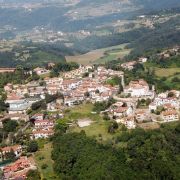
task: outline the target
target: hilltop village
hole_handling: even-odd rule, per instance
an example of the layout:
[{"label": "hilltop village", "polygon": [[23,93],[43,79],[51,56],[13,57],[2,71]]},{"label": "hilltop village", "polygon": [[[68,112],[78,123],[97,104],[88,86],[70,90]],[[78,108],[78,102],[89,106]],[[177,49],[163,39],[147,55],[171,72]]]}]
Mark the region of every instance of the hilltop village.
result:
[{"label": "hilltop village", "polygon": [[[123,70],[121,71],[112,70],[100,65],[79,65],[79,67],[67,72],[63,72],[57,77],[48,76],[51,70],[49,68],[39,67],[34,68],[30,74],[34,73],[43,78],[27,82],[29,83],[17,84],[7,83],[4,87],[4,91],[6,95],[5,103],[9,105],[6,113],[5,111],[1,116],[0,124],[2,129],[7,125],[7,121],[14,121],[21,125],[21,128],[14,135],[16,139],[20,134],[24,138],[23,133],[28,132],[29,136],[25,137],[27,141],[35,142],[36,140],[43,139],[47,139],[54,135],[55,127],[65,116],[67,112],[72,108],[82,106],[88,104],[92,104],[94,107],[90,114],[97,114],[106,121],[112,121],[114,126],[109,127],[108,131],[113,132],[116,125],[120,124],[129,130],[138,127],[148,128],[148,126],[171,122],[175,121],[179,121],[180,95],[180,91],[176,90],[169,90],[159,93],[158,94],[154,85],[150,85],[143,79],[131,80],[127,85],[125,75]],[[29,170],[33,170],[37,168],[36,164],[32,156],[28,157],[25,152],[34,152],[34,146],[29,144],[26,146],[21,143],[14,143],[9,134],[6,138],[6,142],[0,152],[2,161],[10,159],[13,157],[15,160],[7,165],[2,166],[2,170],[4,175],[4,179],[8,179],[25,178]],[[94,122],[90,117],[78,118],[77,116],[76,121],[67,122],[70,127],[77,126],[81,128],[89,126]],[[132,61],[127,63],[124,63],[120,66],[125,70],[132,71],[137,61]],[[142,57],[138,59],[138,63],[142,64],[148,61],[148,58]],[[13,72],[17,69],[1,69],[1,73],[8,72]],[[56,64],[50,63],[47,66],[53,68]],[[163,56],[167,56],[167,52],[164,52]]]}]

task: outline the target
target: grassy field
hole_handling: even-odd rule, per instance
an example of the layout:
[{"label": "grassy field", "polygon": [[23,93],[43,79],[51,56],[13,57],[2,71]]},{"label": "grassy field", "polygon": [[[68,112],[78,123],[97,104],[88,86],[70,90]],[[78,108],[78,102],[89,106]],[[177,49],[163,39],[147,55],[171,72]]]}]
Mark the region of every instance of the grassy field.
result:
[{"label": "grassy field", "polygon": [[103,64],[110,61],[117,59],[117,56],[113,54],[109,54],[107,55],[106,55],[95,61],[96,64],[101,64],[99,63]]},{"label": "grassy field", "polygon": [[92,124],[88,126],[84,127],[75,126],[71,127],[70,126],[69,132],[79,132],[83,130],[84,130],[87,136],[93,137],[97,139],[99,141],[106,141],[112,139],[112,138],[114,135],[108,133],[108,127],[110,124],[110,122],[108,121],[104,121],[102,117],[100,115],[91,113],[93,108],[93,104],[87,103],[89,104],[84,104],[71,109],[71,111],[66,114],[66,118],[76,121],[77,119],[81,119],[85,118],[90,119],[92,120]]},{"label": "grassy field", "polygon": [[112,135],[108,133],[108,125],[111,123],[103,121],[100,118],[100,120],[93,123],[89,126],[81,128],[79,127],[75,127],[71,129],[71,132],[79,132],[83,130],[84,130],[87,136],[93,137],[97,139],[99,141],[106,141],[112,139]]},{"label": "grassy field", "polygon": [[[67,63],[68,62],[76,62],[85,65],[95,63],[104,63],[108,61],[115,60],[113,59],[121,58],[130,53],[130,50],[128,49],[124,49],[127,44],[123,44],[119,45],[106,48],[94,50],[82,55],[72,56],[66,56]],[[108,54],[107,55],[104,53],[108,52]]]},{"label": "grassy field", "polygon": [[[161,68],[155,68],[155,74],[159,79],[164,78],[163,81],[166,85],[168,87],[171,89],[174,89],[179,90],[180,88],[180,84],[177,79],[180,79],[180,68],[165,68],[167,69]],[[173,80],[176,78],[176,81]]]},{"label": "grassy field", "polygon": [[[34,158],[35,156],[35,161],[38,167],[39,172],[40,171],[42,178],[42,179],[44,178],[48,180],[56,179],[56,177],[53,170],[53,162],[51,158],[52,144],[50,143],[46,144],[45,144],[43,148],[41,147],[39,151],[35,153]],[[48,165],[47,166],[47,168],[43,169],[42,166],[44,164]]]},{"label": "grassy field", "polygon": [[73,108],[71,108],[71,113],[78,113],[85,114],[85,115],[91,112],[93,108],[93,104],[89,103],[85,104],[82,104],[78,106],[76,106]]},{"label": "grassy field", "polygon": [[65,118],[71,121],[72,122],[76,122],[77,120],[86,118],[90,119],[95,122],[100,121],[98,120],[102,120],[102,119],[98,114],[94,114],[92,113],[93,109],[93,104],[89,103],[85,104],[83,104],[70,109],[69,110],[69,111],[65,113]]},{"label": "grassy field", "polygon": [[175,75],[175,73],[180,73],[180,68],[155,68],[155,74],[160,77],[167,77]]},{"label": "grassy field", "polygon": [[75,62],[85,65],[93,63],[93,62],[101,57],[103,57],[104,53],[104,51],[102,50],[96,50],[92,51],[82,55],[70,56],[66,56],[66,61],[69,62]]},{"label": "grassy field", "polygon": [[122,58],[129,54],[131,50],[130,49],[118,48],[120,49],[115,49],[110,51],[106,51],[104,55],[104,56],[99,59],[94,62],[96,63],[103,63],[103,64],[110,61],[120,59],[118,58]]},{"label": "grassy field", "polygon": [[100,63],[104,64],[105,63],[113,60],[117,60],[118,58],[122,58],[127,55],[131,52],[131,49],[127,49],[125,48],[127,44],[121,44],[123,45],[113,46],[113,48],[108,48],[104,49],[104,56],[96,60],[95,63]]}]

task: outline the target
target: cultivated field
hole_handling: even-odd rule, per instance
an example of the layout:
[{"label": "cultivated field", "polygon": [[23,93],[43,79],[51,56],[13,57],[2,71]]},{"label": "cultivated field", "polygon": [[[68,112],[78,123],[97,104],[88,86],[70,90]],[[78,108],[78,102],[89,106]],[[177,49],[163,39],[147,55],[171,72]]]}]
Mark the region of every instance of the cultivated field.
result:
[{"label": "cultivated field", "polygon": [[129,49],[125,49],[125,46],[128,44],[121,44],[123,45],[119,45],[106,48],[94,50],[89,52],[85,54],[73,56],[66,56],[67,63],[68,62],[76,62],[84,65],[96,63],[105,63],[105,62],[120,58],[122,58],[126,55],[130,53],[131,50]]},{"label": "cultivated field", "polygon": [[156,68],[155,70],[155,74],[160,77],[167,77],[175,75],[175,73],[180,73],[180,68]]},{"label": "cultivated field", "polygon": [[70,56],[66,56],[67,63],[68,62],[75,62],[85,65],[93,63],[94,61],[104,56],[104,51],[100,49],[101,50],[95,50],[82,55]]},{"label": "cultivated field", "polygon": [[118,58],[122,58],[129,54],[131,51],[130,49],[125,49],[124,47],[120,47],[115,49],[105,51],[104,56],[95,61],[95,63],[99,63],[103,64],[110,61],[120,59]]}]

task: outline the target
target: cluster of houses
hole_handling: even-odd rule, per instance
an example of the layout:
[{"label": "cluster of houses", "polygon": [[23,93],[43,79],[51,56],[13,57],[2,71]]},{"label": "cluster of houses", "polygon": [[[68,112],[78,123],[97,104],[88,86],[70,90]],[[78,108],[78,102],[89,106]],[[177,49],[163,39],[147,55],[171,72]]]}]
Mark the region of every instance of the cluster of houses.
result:
[{"label": "cluster of houses", "polygon": [[54,119],[45,118],[44,114],[35,114],[35,116],[34,114],[32,118],[31,116],[31,120],[34,120],[34,128],[33,128],[31,137],[32,139],[47,138],[53,135],[54,133],[54,126],[55,124]]},{"label": "cluster of houses", "polygon": [[1,148],[0,149],[0,153],[1,161],[7,160],[7,156],[9,153],[13,153],[16,160],[10,163],[8,163],[1,167],[1,169],[3,173],[3,179],[6,180],[22,179],[26,179],[26,176],[29,170],[35,170],[36,168],[35,163],[32,157],[30,157],[22,156],[23,149],[21,145],[12,145],[14,146],[9,146]]},{"label": "cluster of houses", "polygon": [[174,47],[170,49],[165,50],[158,54],[159,57],[162,58],[166,58],[164,59],[171,57],[171,55],[179,55],[180,53],[180,46],[175,46],[177,47]]},{"label": "cluster of houses", "polygon": [[131,61],[127,62],[121,64],[121,67],[126,70],[133,70],[135,66],[139,63],[142,64],[146,62],[147,62],[148,58],[144,57],[143,57],[139,58],[139,59],[135,61]]},{"label": "cluster of houses", "polygon": [[[124,71],[116,71],[100,66],[96,67],[88,65],[89,66],[80,66],[79,68],[69,72],[64,72],[59,77],[49,78],[51,77],[46,77],[42,80],[35,81],[24,84],[8,84],[3,87],[7,95],[6,103],[9,104],[8,113],[8,118],[15,120],[22,120],[27,121],[31,120],[34,124],[31,135],[31,139],[48,138],[54,134],[55,118],[45,116],[45,114],[40,112],[33,115],[34,116],[29,117],[27,111],[31,108],[32,104],[45,99],[47,94],[52,96],[53,95],[62,94],[48,104],[47,105],[47,111],[51,111],[60,112],[67,107],[74,106],[84,102],[89,102],[94,103],[107,101],[111,98],[115,98],[115,103],[102,112],[107,114],[110,118],[125,125],[129,129],[134,129],[140,123],[153,121],[158,122],[166,122],[177,121],[179,120],[180,98],[180,91],[173,90],[158,94],[156,94],[154,86],[150,87],[144,79],[141,79],[130,81],[128,85],[125,85],[124,80]],[[17,178],[25,179],[27,172],[31,169],[37,169],[32,159],[22,156],[22,145],[15,145],[6,147],[0,149],[0,154],[1,160],[6,159],[7,154],[13,152],[18,160],[2,168],[5,179],[19,179]],[[132,70],[137,63],[137,61],[121,64],[124,69]],[[119,85],[113,86],[106,82],[114,77],[119,77]],[[47,74],[49,71],[42,68],[36,68],[34,71],[39,75]],[[144,108],[138,106],[138,102],[144,100],[150,103]],[[147,58],[140,58],[138,62],[143,63],[147,62]],[[123,89],[120,93],[120,83]],[[55,64],[51,64],[52,67]]]},{"label": "cluster of houses", "polygon": [[[179,120],[179,116],[180,100],[180,91],[171,90],[173,91],[168,91],[164,93],[159,94],[154,98],[152,102],[149,106],[149,110],[152,112],[156,111],[160,106],[162,110],[163,109],[160,115],[162,120],[165,122],[175,121]],[[168,95],[171,94],[171,96]]]},{"label": "cluster of houses", "polygon": [[[133,70],[135,66],[139,63],[140,64],[146,63],[148,60],[148,58],[144,57],[140,57],[139,59],[132,61],[126,62],[121,64],[121,67],[126,70],[130,70],[129,71]],[[179,55],[180,53],[180,46],[176,46],[176,47],[169,49],[163,51],[157,54],[157,55],[159,58],[163,58],[165,59],[175,55]]]},{"label": "cluster of houses", "polygon": [[53,95],[60,93],[64,96],[64,99],[58,99],[57,101],[47,105],[49,110],[59,110],[61,107],[61,105],[65,105],[70,106],[74,105],[86,100],[89,100],[93,102],[102,101],[109,99],[113,94],[117,93],[118,89],[118,85],[117,87],[110,86],[104,82],[109,78],[113,76],[117,76],[122,77],[122,83],[124,76],[123,72],[108,70],[103,67],[99,67],[96,71],[88,73],[88,76],[83,78],[83,74],[89,71],[93,67],[89,66],[87,67],[80,67],[79,69],[71,71],[72,72],[63,73],[61,77],[50,78],[48,77],[43,80],[43,85],[38,82],[31,82],[27,84],[23,85],[19,85],[7,84],[4,89],[7,94],[7,98],[6,103],[10,104],[9,105],[9,114],[14,114],[14,116],[18,114],[26,114],[27,111],[31,106],[34,102],[38,102],[42,99],[44,99],[46,94]]},{"label": "cluster of houses", "polygon": [[[69,107],[85,102],[102,102],[107,101],[111,98],[115,98],[117,103],[113,105],[107,110],[110,117],[116,117],[117,121],[124,123],[129,128],[135,128],[137,122],[143,122],[147,120],[154,120],[154,115],[152,118],[152,111],[156,111],[159,106],[163,106],[165,110],[161,113],[160,118],[165,121],[179,120],[179,95],[177,90],[174,97],[168,97],[168,92],[156,95],[154,85],[150,88],[147,82],[142,79],[131,81],[126,87],[124,81],[124,71],[116,71],[100,66],[96,67],[88,65],[89,66],[81,66],[77,69],[67,72],[62,73],[59,77],[52,78],[48,77],[44,78],[43,83],[38,81],[33,82],[23,85],[18,85],[8,84],[3,88],[7,94],[7,99],[6,101],[9,105],[9,115],[12,119],[16,120],[24,117],[24,119],[29,120],[26,113],[33,103],[44,99],[46,94],[53,95],[58,93],[62,94],[62,97],[57,99],[52,102],[47,104],[47,111],[59,111],[68,106]],[[53,134],[52,128],[54,124],[45,119],[36,119],[35,124],[35,128],[33,131],[33,136],[35,139],[43,137],[48,137]],[[117,95],[119,91],[119,86],[112,86],[105,82],[114,77],[119,77],[119,84],[121,84],[123,88],[123,93],[126,98],[117,98]],[[148,98],[151,102],[148,109],[137,109],[137,102],[142,99],[147,100]],[[127,62],[129,63],[123,64],[124,68],[132,66],[138,62]],[[139,63],[144,63],[148,59],[143,57],[138,60]],[[38,123],[42,124],[39,127]],[[46,124],[45,128],[42,127]]]},{"label": "cluster of houses", "polygon": [[155,93],[154,89],[150,90],[149,86],[145,80],[141,79],[140,80],[132,81],[126,86],[124,86],[124,91],[120,94],[126,95],[125,97],[121,97],[117,96],[117,92],[112,95],[111,97],[112,97],[117,101],[109,107],[105,112],[108,113],[108,114],[110,118],[115,120],[119,123],[123,123],[128,129],[133,129],[136,127],[137,123],[141,123],[151,118],[147,118],[149,113],[149,110],[139,109],[137,109],[137,103],[139,99],[153,99],[154,95],[155,97]]},{"label": "cluster of houses", "polygon": [[3,167],[2,169],[4,178],[4,180],[10,180],[21,179],[25,180],[27,176],[27,174],[29,171],[30,170],[34,170],[38,168],[35,165],[35,163],[32,157],[29,158],[25,156],[21,156],[19,159],[12,163]]},{"label": "cluster of houses", "polygon": [[[124,124],[128,129],[132,129],[135,128],[138,123],[149,122],[166,122],[177,121],[179,120],[180,98],[180,91],[176,91],[174,90],[159,94],[156,94],[153,86],[151,90],[146,80],[140,79],[139,80],[135,80],[130,82],[129,85],[125,86],[123,94],[129,94],[129,96],[127,97],[119,98],[115,95],[116,103],[112,105],[109,109],[106,110],[110,118],[114,119],[118,122],[120,122]],[[149,107],[143,108],[139,108],[137,102],[141,100],[145,100],[144,101],[148,100],[150,102]],[[162,109],[161,110],[157,116],[156,112],[158,109]]]}]

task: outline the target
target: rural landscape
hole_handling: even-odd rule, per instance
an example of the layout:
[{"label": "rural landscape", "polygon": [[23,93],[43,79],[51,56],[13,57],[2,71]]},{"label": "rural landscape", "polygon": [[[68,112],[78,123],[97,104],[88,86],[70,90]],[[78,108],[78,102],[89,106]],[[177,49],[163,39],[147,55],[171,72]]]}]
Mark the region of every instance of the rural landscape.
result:
[{"label": "rural landscape", "polygon": [[180,29],[180,0],[174,0],[48,0],[0,0],[0,179],[5,180],[141,180],[149,179],[154,180],[180,180],[180,175]]}]

